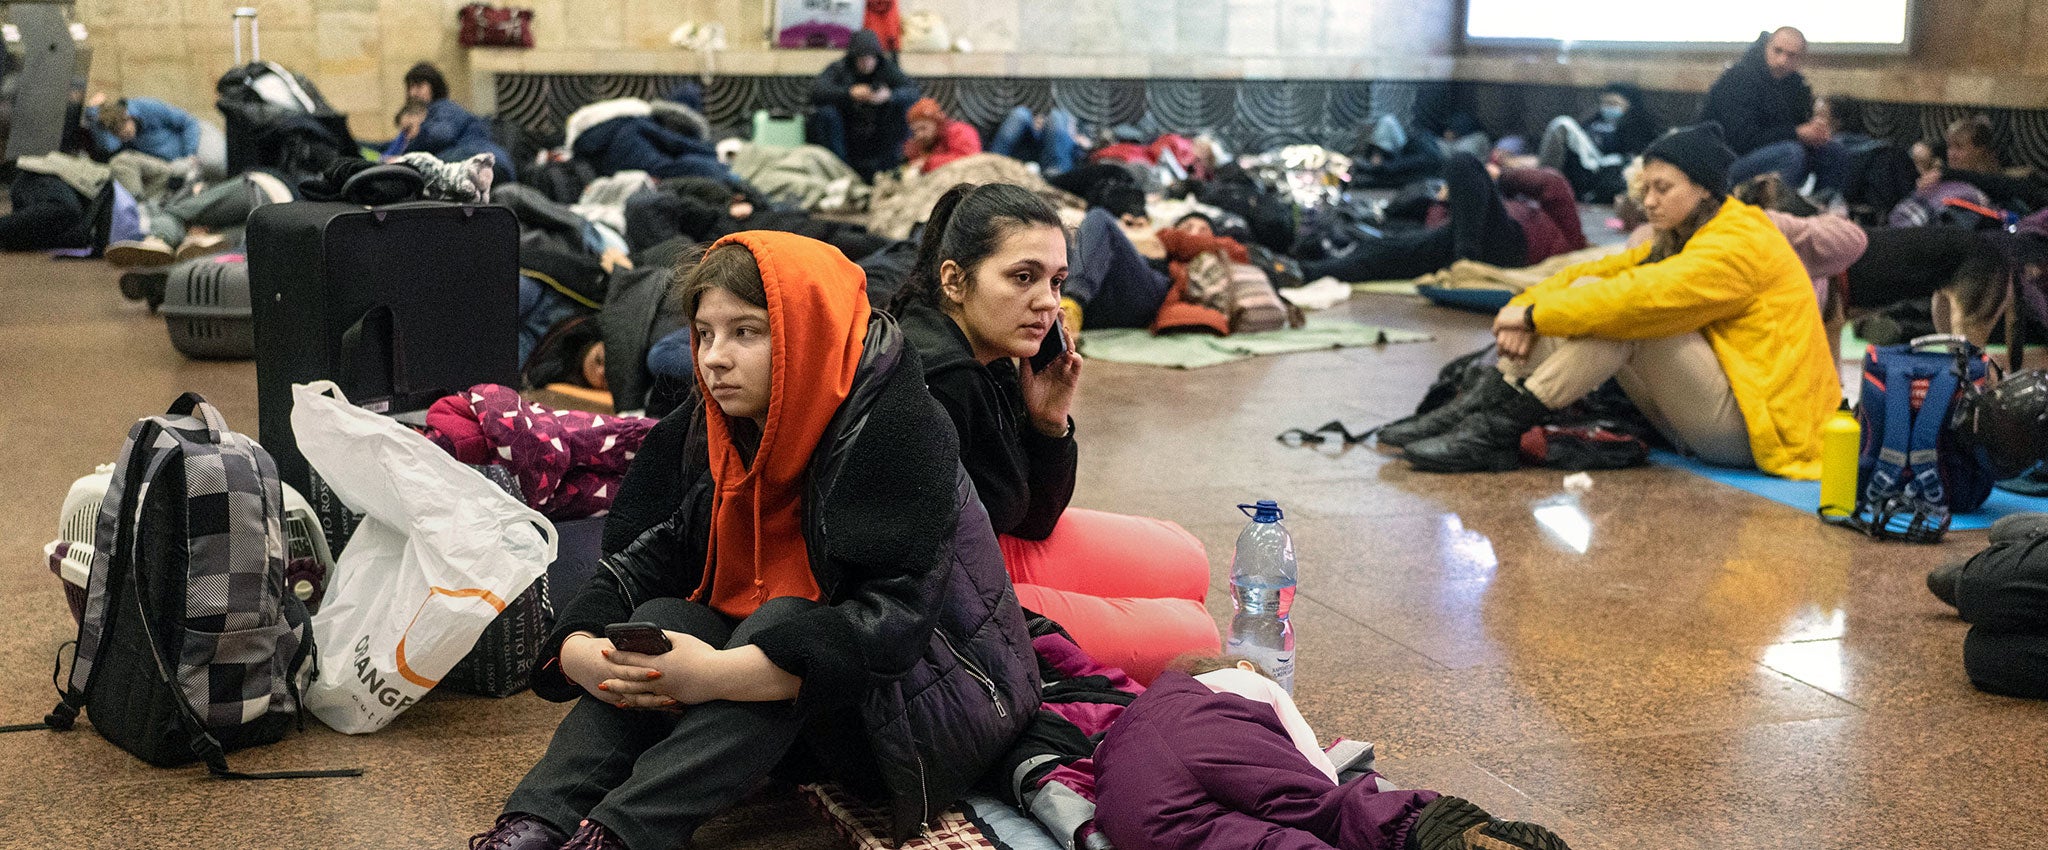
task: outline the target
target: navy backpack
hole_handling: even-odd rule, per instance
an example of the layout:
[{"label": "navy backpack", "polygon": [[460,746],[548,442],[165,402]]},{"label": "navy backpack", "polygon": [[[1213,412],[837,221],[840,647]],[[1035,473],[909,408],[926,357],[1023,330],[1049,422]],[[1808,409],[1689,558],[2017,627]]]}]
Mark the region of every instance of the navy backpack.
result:
[{"label": "navy backpack", "polygon": [[1875,536],[1923,542],[1937,542],[1948,528],[1952,514],[1977,510],[1989,497],[1997,476],[1985,450],[1960,438],[1950,422],[1959,398],[1984,391],[1992,366],[1983,351],[1959,336],[1937,335],[1918,338],[1907,344],[1870,347],[1865,355],[1858,417],[1862,430],[1857,507],[1849,523]]}]

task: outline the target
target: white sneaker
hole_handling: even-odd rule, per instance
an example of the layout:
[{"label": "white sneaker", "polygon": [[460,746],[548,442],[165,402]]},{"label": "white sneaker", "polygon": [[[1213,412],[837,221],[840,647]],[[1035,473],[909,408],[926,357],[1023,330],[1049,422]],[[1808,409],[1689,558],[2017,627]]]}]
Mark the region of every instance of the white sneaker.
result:
[{"label": "white sneaker", "polygon": [[134,268],[170,265],[176,257],[172,247],[160,238],[151,236],[144,239],[131,241],[127,240],[110,243],[104,253],[105,259],[114,266],[125,268]]}]

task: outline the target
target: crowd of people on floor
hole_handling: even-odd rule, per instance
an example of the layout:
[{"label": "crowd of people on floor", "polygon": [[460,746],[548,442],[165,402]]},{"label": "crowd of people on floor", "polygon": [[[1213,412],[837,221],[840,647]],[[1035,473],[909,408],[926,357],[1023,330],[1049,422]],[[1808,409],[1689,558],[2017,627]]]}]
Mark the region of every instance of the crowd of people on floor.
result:
[{"label": "crowd of people on floor", "polygon": [[[80,115],[93,149],[21,160],[0,247],[103,252],[132,298],[159,301],[172,265],[235,251],[254,208],[298,199],[490,201],[520,221],[519,357],[527,384],[602,391],[615,409],[660,416],[622,480],[606,528],[607,567],[560,609],[532,685],[543,698],[577,702],[477,847],[532,850],[669,847],[778,771],[800,770],[932,814],[1004,764],[1003,799],[1021,807],[1049,781],[1085,788],[1102,802],[1090,828],[1132,850],[1216,843],[1416,850],[1565,847],[1549,829],[1500,820],[1459,798],[1396,788],[1373,772],[1342,775],[1286,695],[1251,662],[1212,658],[1218,640],[1202,602],[1208,567],[1130,556],[1108,584],[1101,541],[1143,533],[1143,520],[1073,509],[1083,328],[1227,334],[1242,329],[1240,271],[1277,296],[1310,282],[1415,279],[1470,265],[1541,272],[1513,286],[1492,321],[1498,365],[1469,372],[1450,402],[1378,430],[1378,442],[1426,472],[1516,469],[1523,435],[1613,382],[1660,440],[1706,463],[1817,478],[1823,423],[1842,401],[1833,319],[1932,297],[1940,325],[1984,342],[2013,302],[2009,279],[2044,264],[2048,218],[2005,219],[2048,209],[2048,182],[2004,168],[1988,121],[1964,118],[1908,152],[1860,133],[1853,99],[1816,96],[1802,74],[1807,40],[1789,27],[1765,34],[1709,89],[1699,122],[1671,128],[1633,84],[1606,85],[1588,112],[1549,121],[1533,154],[1461,113],[1435,125],[1382,119],[1359,151],[1234,157],[1210,136],[1079,127],[1067,111],[1015,108],[987,138],[925,93],[868,30],[815,78],[801,148],[716,138],[697,91],[586,104],[567,118],[560,143],[534,157],[452,99],[441,72],[424,62],[407,73],[392,140],[315,156],[302,146],[232,176],[208,149],[206,123],[151,97],[92,98]],[[1589,249],[1579,203],[1619,198],[1642,219],[1628,246]],[[652,622],[675,648],[653,655],[613,646],[606,625]],[[1054,677],[1104,699],[1087,717],[1039,707]],[[1879,223],[1848,217],[1904,165]],[[1047,660],[1060,646],[1115,665],[1064,668]]]}]

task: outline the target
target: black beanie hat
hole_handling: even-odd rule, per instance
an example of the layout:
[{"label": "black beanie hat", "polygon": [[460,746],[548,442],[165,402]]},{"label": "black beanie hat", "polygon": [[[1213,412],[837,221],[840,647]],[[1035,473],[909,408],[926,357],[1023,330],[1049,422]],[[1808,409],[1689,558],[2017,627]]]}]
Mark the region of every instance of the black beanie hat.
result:
[{"label": "black beanie hat", "polygon": [[1694,126],[1676,130],[1654,141],[1642,154],[1644,160],[1661,160],[1677,168],[1693,181],[1718,196],[1725,196],[1729,190],[1729,171],[1737,155],[1723,142],[1723,129],[1717,122],[1707,122]]}]

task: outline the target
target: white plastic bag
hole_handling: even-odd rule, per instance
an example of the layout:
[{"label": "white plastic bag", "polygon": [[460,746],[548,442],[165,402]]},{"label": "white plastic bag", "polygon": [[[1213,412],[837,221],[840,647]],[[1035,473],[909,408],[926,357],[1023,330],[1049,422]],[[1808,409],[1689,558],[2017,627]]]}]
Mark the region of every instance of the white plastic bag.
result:
[{"label": "white plastic bag", "polygon": [[543,573],[556,554],[555,529],[547,519],[434,444],[390,418],[348,404],[332,381],[293,386],[292,428],[302,454],[342,502],[366,515],[338,559],[320,608],[311,623],[318,647],[319,675],[305,695],[305,704],[322,722],[345,734],[378,731],[432,688],[470,650],[487,624]]}]

